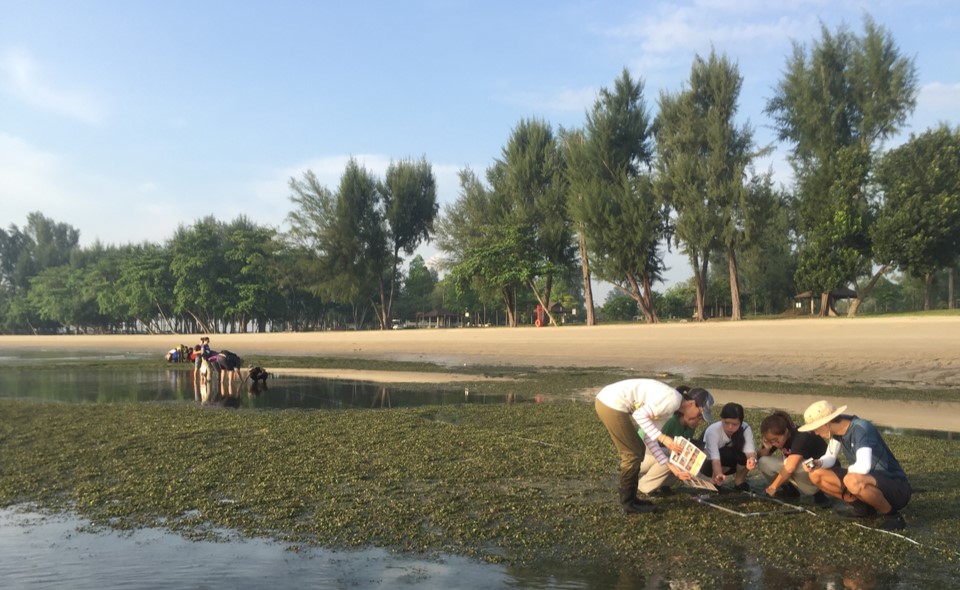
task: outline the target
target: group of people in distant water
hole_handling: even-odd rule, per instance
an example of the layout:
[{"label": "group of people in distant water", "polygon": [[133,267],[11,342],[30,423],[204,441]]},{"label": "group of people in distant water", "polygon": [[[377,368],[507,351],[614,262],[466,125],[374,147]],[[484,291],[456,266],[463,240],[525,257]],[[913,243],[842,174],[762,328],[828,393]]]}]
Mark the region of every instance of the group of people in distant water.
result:
[{"label": "group of people in distant water", "polygon": [[[260,366],[254,366],[248,371],[246,376],[241,378],[242,358],[228,350],[215,351],[210,348],[210,337],[202,336],[198,344],[191,348],[182,344],[166,353],[165,357],[168,362],[191,362],[195,364],[192,373],[195,397],[202,405],[215,405],[227,407],[240,407],[239,392],[244,382],[250,380],[248,395],[258,395],[267,388],[267,379],[270,374]],[[239,382],[234,392],[234,376]],[[223,388],[226,379],[226,389]]]},{"label": "group of people in distant water", "polygon": [[[651,379],[630,379],[607,385],[596,395],[595,408],[620,455],[620,503],[626,514],[656,512],[653,498],[675,494],[673,483],[693,477],[669,461],[670,452],[682,452],[676,437],[687,438],[707,455],[700,472],[721,491],[731,478],[736,491],[752,493],[747,474],[757,468],[767,484],[762,493],[788,502],[808,495],[819,508],[832,508],[834,499],[844,502],[843,517],[874,520],[879,527],[886,530],[904,529],[905,523],[900,511],[907,506],[913,490],[904,471],[873,423],[845,413],[847,406],[836,407],[825,399],[812,404],[804,411],[804,424],[798,427],[788,413],[778,410],[765,417],[760,424],[760,447],[739,403],[727,403],[721,409],[718,422],[712,420],[713,396],[704,388],[676,387]],[[708,423],[700,438],[693,438],[698,425]],[[839,463],[842,454],[846,467]]]}]

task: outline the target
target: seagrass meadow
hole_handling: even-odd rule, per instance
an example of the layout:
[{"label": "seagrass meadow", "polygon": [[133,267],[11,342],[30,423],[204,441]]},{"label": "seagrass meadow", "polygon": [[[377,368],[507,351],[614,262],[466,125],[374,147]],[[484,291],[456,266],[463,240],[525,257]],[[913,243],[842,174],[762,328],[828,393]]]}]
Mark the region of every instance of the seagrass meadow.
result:
[{"label": "seagrass meadow", "polygon": [[[952,587],[960,571],[960,441],[912,435],[886,437],[910,476],[916,492],[905,514],[909,540],[847,522],[808,503],[811,512],[742,518],[695,503],[686,492],[659,501],[657,514],[623,516],[616,501],[617,455],[591,404],[569,402],[443,406],[382,410],[225,410],[199,407],[189,403],[67,404],[0,399],[0,507],[31,503],[44,511],[72,511],[98,525],[121,529],[159,525],[193,539],[216,538],[224,529],[286,542],[292,551],[309,546],[343,548],[376,546],[419,555],[455,554],[517,567],[553,568],[589,579],[591,572],[607,572],[603,587],[612,579],[687,583],[692,587],[798,587],[824,579],[858,587]],[[746,421],[759,425],[762,413],[749,412]]]}]

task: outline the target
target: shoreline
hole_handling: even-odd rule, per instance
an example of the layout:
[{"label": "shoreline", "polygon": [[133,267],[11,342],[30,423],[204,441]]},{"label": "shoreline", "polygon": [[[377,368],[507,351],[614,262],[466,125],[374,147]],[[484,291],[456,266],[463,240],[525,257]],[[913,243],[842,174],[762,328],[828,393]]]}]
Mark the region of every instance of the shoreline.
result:
[{"label": "shoreline", "polygon": [[[211,334],[212,347],[246,356],[267,355],[307,356],[434,363],[450,369],[444,373],[421,373],[332,369],[295,369],[299,374],[384,382],[413,382],[436,383],[483,380],[479,375],[458,373],[457,367],[500,366],[566,368],[605,367],[634,372],[639,376],[675,375],[690,383],[707,376],[833,385],[852,384],[865,389],[895,386],[908,389],[960,387],[960,317],[949,316],[759,320],[726,322],[578,326],[543,328],[466,328],[296,333]],[[197,341],[198,335],[0,336],[0,349],[41,351],[102,350],[156,354],[158,360],[172,347]],[[849,403],[852,412],[891,427],[955,431],[960,403],[878,401],[868,398],[834,398],[835,403]],[[818,395],[781,394],[717,390],[718,401],[735,399],[747,407],[777,407],[800,414]]]}]

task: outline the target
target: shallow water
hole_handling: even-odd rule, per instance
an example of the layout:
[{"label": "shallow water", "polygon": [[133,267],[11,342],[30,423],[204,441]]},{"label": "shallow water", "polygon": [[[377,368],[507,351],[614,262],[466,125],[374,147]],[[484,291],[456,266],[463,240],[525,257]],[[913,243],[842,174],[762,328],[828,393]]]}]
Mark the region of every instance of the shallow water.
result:
[{"label": "shallow water", "polygon": [[[397,588],[418,587],[483,589],[515,586],[518,582],[501,567],[449,556],[433,560],[398,557],[379,549],[345,552],[309,549],[293,552],[280,543],[254,539],[235,539],[228,542],[192,541],[159,529],[142,529],[127,533],[107,531],[89,532],[84,521],[68,516],[42,516],[36,513],[15,508],[0,510],[0,584],[4,589],[37,588],[69,588],[73,590],[219,588]],[[583,588],[578,585],[562,584],[555,588]]]},{"label": "shallow water", "polygon": [[[0,398],[22,398],[75,403],[193,402],[199,399],[201,392],[189,368],[182,367],[153,370],[82,369],[38,370],[16,366],[0,370]],[[383,408],[472,403],[505,403],[505,396],[473,393],[465,397],[462,386],[454,386],[447,390],[421,391],[366,382],[344,381],[303,377],[288,377],[280,370],[268,380],[268,387],[257,395],[252,395],[246,385],[240,393],[241,406],[249,408],[305,408],[316,409]]]}]

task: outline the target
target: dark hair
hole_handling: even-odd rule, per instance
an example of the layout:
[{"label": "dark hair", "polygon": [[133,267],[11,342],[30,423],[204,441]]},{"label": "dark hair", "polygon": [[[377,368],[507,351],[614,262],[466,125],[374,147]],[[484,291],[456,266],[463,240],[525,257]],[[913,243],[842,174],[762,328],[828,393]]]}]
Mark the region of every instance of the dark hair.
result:
[{"label": "dark hair", "polygon": [[736,419],[740,421],[741,426],[731,437],[731,446],[738,451],[742,451],[745,445],[745,439],[744,430],[742,426],[744,419],[744,408],[739,404],[731,402],[724,405],[720,413],[720,419]]},{"label": "dark hair", "polygon": [[687,385],[681,385],[677,387],[676,388],[676,392],[677,391],[682,395],[686,396],[686,395],[691,389],[691,387]]},{"label": "dark hair", "polygon": [[797,430],[797,427],[788,413],[782,410],[778,410],[766,417],[761,423],[760,427],[761,435],[771,432],[777,435],[782,435],[789,432],[791,433]]}]

